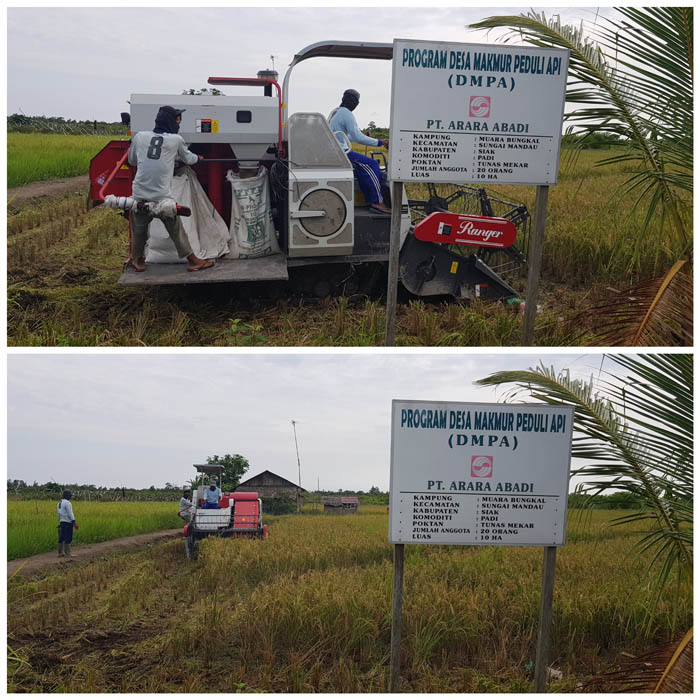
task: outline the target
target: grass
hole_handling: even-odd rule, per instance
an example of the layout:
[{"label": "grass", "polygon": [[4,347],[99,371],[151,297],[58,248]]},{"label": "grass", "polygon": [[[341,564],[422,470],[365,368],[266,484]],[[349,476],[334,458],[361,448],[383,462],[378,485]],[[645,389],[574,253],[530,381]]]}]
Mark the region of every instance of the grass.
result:
[{"label": "grass", "polygon": [[[149,549],[57,571],[40,580],[14,578],[8,586],[8,641],[13,652],[8,662],[8,692],[386,692],[391,621],[392,549],[387,540],[386,508],[364,506],[359,515],[331,517],[309,514],[269,517],[269,540],[205,540],[198,561],[184,561],[182,542],[165,543]],[[530,688],[538,618],[542,552],[540,548],[406,546],[401,690],[405,692],[527,692]],[[564,676],[549,687],[552,691],[569,692],[593,673],[607,668],[620,652],[635,654],[676,636],[692,625],[691,590],[681,590],[684,605],[674,611],[669,593],[654,610],[649,558],[631,553],[639,535],[631,526],[611,528],[608,522],[620,513],[596,510],[590,518],[569,517],[568,544],[558,551],[550,661]]]},{"label": "grass", "polygon": [[[75,535],[74,544],[96,543],[132,535],[179,527],[183,523],[177,514],[177,503],[149,502],[114,502],[106,503],[74,502],[74,512],[79,528]],[[11,560],[53,550],[57,542],[57,501],[7,501],[7,559]]]},{"label": "grass", "polygon": [[118,137],[112,136],[48,134],[26,134],[13,132],[7,134],[7,171],[8,187],[16,187],[36,181],[81,175],[88,172],[89,162],[104,145]]},{"label": "grass", "polygon": [[[357,295],[347,298],[250,301],[250,293],[265,286],[225,284],[151,288],[117,288],[116,283],[128,251],[128,223],[114,211],[95,209],[85,212],[83,197],[75,196],[8,210],[8,345],[20,346],[375,346],[383,343],[385,310],[382,298]],[[578,311],[638,281],[665,272],[680,254],[669,246],[658,221],[640,238],[643,211],[635,210],[633,197],[620,191],[629,174],[622,165],[596,169],[595,163],[609,152],[585,151],[575,163],[563,158],[559,184],[550,188],[549,209],[535,344],[539,346],[586,345],[585,327],[572,321]],[[518,346],[521,334],[521,316],[499,303],[446,304],[403,299],[398,308],[396,341],[399,346]],[[492,190],[505,201],[524,201],[533,212],[535,187],[503,186]],[[512,279],[516,289],[525,289],[524,277]]]}]

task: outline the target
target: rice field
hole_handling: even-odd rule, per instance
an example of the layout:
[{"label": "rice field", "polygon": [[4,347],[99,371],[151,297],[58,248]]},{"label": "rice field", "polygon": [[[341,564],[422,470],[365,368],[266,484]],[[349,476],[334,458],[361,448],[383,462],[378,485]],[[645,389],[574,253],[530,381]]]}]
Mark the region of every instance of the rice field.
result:
[{"label": "rice field", "polygon": [[[168,542],[145,550],[62,569],[39,580],[12,579],[8,594],[8,692],[387,692],[388,685],[392,582],[392,549],[387,540],[387,515],[384,507],[363,507],[358,515],[332,517],[310,514],[269,517],[269,540],[205,540],[198,561],[186,561],[181,541]],[[542,558],[542,548],[406,546],[401,691],[406,692],[529,692],[531,688],[538,617]],[[558,549],[550,662],[563,676],[551,682],[549,691],[573,692],[593,674],[608,668],[622,653],[635,654],[677,637],[692,625],[692,591],[682,588],[677,606],[670,590],[654,608],[649,556],[635,554],[633,544],[641,537],[631,525],[611,528],[608,522],[621,513],[596,510],[590,519],[569,515],[567,545]]]},{"label": "rice field", "polygon": [[[128,252],[128,224],[116,211],[86,210],[84,196],[73,194],[62,199],[28,204],[8,211],[8,345],[17,346],[374,346],[383,344],[385,309],[383,299],[359,294],[349,298],[305,299],[267,299],[262,286],[226,284],[152,288],[117,288],[116,283]],[[562,157],[559,184],[550,188],[549,205],[535,346],[587,345],[599,319],[576,320],[577,313],[595,303],[610,300],[617,291],[667,271],[681,254],[664,231],[664,222],[657,218],[643,236],[644,202],[635,209],[635,196],[623,193],[623,185],[630,175],[622,164],[598,169],[595,165],[611,151],[583,151],[576,160]],[[397,346],[516,346],[520,344],[522,318],[509,307],[496,303],[447,304],[401,299],[397,315]],[[500,186],[488,189],[496,196],[512,202],[523,201],[533,212],[535,187]],[[525,277],[511,280],[516,289],[525,290]],[[419,185],[410,185],[412,195],[420,196]]]},{"label": "rice field", "polygon": [[29,134],[11,132],[7,134],[7,186],[11,188],[37,181],[87,174],[90,161],[104,145],[118,136],[50,134],[33,133]]},{"label": "rice field", "polygon": [[[73,509],[79,529],[74,534],[74,545],[95,543],[132,535],[179,527],[183,522],[178,516],[178,503],[148,502],[111,502],[107,503],[73,502]],[[57,542],[57,501],[7,501],[7,559],[11,560],[53,550]]]}]

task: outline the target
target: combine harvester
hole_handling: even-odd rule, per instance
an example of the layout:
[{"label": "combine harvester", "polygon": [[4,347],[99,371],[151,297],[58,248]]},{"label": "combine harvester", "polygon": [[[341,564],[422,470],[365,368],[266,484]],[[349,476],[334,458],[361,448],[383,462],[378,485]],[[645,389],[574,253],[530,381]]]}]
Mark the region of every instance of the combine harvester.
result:
[{"label": "combine harvester", "polygon": [[195,507],[185,515],[190,519],[184,528],[185,552],[188,559],[196,559],[200,540],[210,536],[266,539],[268,535],[267,525],[262,524],[262,502],[257,492],[222,493],[217,509],[204,508],[205,494],[211,479],[215,479],[220,486],[224,469],[223,465],[194,465],[199,475],[194,498]]},{"label": "combine harvester", "polygon": [[[322,298],[333,294],[378,293],[386,286],[391,216],[370,211],[357,187],[350,162],[322,113],[296,113],[287,118],[290,77],[295,66],[308,58],[335,57],[392,60],[393,44],[346,42],[322,42],[306,47],[294,57],[280,87],[275,71],[261,71],[256,78],[210,77],[213,86],[259,86],[262,96],[237,96],[133,94],[130,101],[131,112],[121,116],[133,133],[152,129],[157,111],[164,104],[183,110],[180,132],[192,151],[205,159],[191,167],[221,225],[231,227],[233,187],[227,182],[227,170],[244,176],[264,166],[269,174],[269,209],[280,251],[266,256],[237,259],[220,256],[213,268],[192,274],[182,265],[149,263],[146,272],[138,273],[127,265],[118,283],[122,285],[148,285],[216,282],[259,283],[247,293],[273,299],[297,293]],[[514,242],[525,246],[531,220],[526,206],[497,199],[479,187],[420,184],[421,198],[408,198],[404,189],[401,211],[400,280],[411,294],[424,297],[442,295],[465,299],[507,300],[519,295],[504,277],[517,272],[526,261]],[[126,164],[129,141],[112,141],[90,162],[90,204],[102,204],[107,196],[129,197],[135,171]],[[451,211],[474,216],[470,236],[460,235],[453,225],[431,226],[430,214]],[[390,200],[391,183],[386,182],[386,158],[383,152],[371,153],[383,169],[385,202]],[[499,227],[504,231],[495,236],[479,229],[479,221]]]}]

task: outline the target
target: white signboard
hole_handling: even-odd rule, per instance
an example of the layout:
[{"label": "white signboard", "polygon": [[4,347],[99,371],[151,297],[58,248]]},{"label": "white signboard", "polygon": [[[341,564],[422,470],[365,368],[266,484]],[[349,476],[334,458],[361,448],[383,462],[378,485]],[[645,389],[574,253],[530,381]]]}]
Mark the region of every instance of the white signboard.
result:
[{"label": "white signboard", "polygon": [[393,400],[392,406],[391,480],[390,487],[390,543],[440,544],[561,546],[565,540],[573,417],[574,407],[556,407],[539,404],[486,404]]},{"label": "white signboard", "polygon": [[486,184],[491,183],[545,185],[556,184],[564,107],[569,54],[568,50],[517,46],[452,43],[394,39],[389,172],[390,180]]}]

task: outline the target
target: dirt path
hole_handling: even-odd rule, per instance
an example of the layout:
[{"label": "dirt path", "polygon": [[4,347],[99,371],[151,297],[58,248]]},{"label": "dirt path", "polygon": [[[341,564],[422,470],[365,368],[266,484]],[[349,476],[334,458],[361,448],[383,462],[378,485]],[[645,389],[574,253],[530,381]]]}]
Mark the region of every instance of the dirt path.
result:
[{"label": "dirt path", "polygon": [[7,194],[8,207],[15,209],[27,203],[53,197],[59,197],[71,193],[87,193],[89,185],[89,179],[88,174],[74,177],[34,182],[23,186],[8,189]]},{"label": "dirt path", "polygon": [[61,566],[69,566],[73,563],[87,561],[97,557],[143,546],[147,546],[178,537],[182,535],[182,529],[178,529],[142,534],[98,543],[73,546],[72,552],[75,556],[69,559],[57,556],[57,552],[48,552],[25,558],[12,560],[7,563],[7,577],[11,576],[22,566],[20,575],[34,575]]}]

